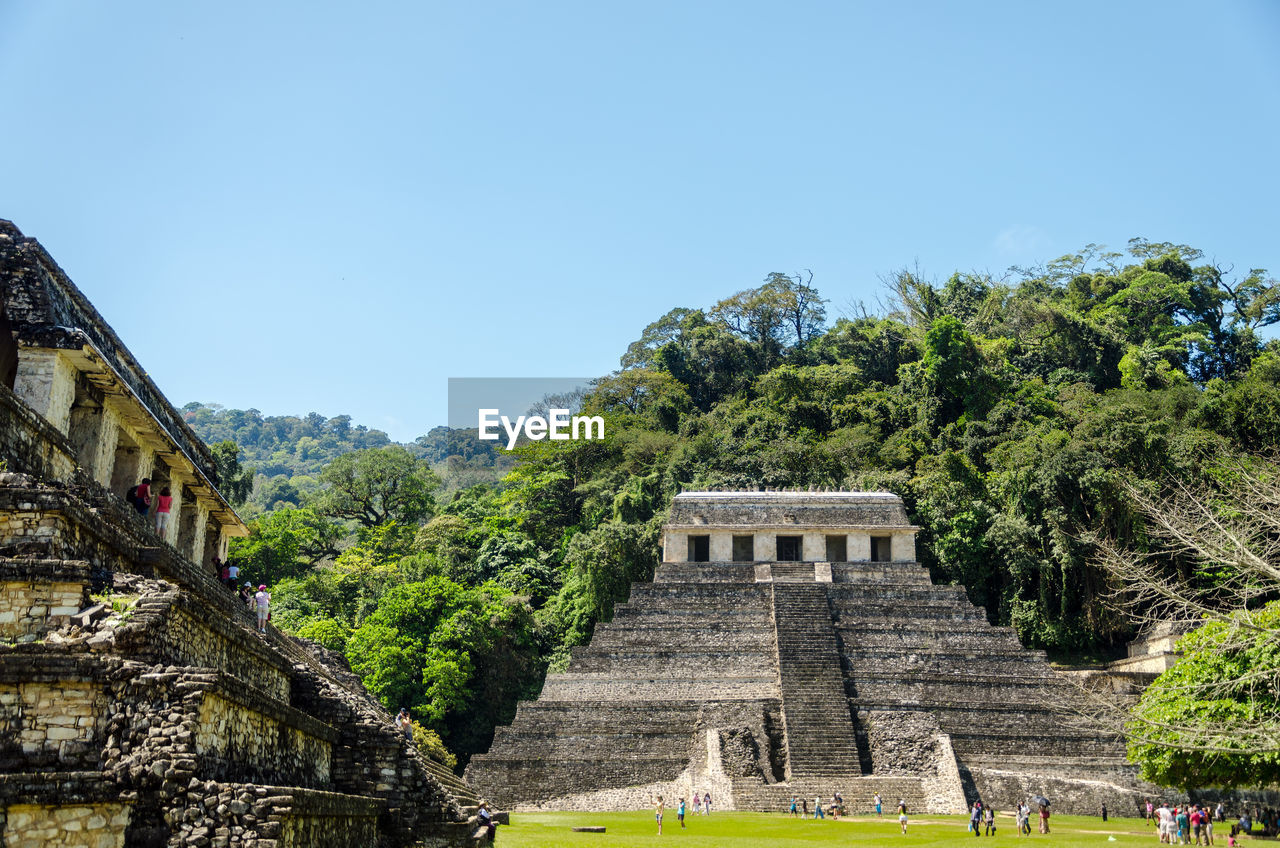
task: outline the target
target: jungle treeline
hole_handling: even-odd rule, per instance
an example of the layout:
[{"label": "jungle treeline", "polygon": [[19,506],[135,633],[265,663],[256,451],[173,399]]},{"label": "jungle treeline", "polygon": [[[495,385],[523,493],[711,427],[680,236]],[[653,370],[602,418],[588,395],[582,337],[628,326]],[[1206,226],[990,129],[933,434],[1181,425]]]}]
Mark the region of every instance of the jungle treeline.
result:
[{"label": "jungle treeline", "polygon": [[275,624],[339,650],[389,708],[405,707],[462,759],[488,747],[494,725],[511,720],[517,699],[535,695],[548,668],[560,668],[637,581],[650,578],[659,557],[658,536],[672,495],[684,489],[821,487],[895,491],[919,526],[918,555],[937,581],[961,584],[994,623],[1012,626],[1025,644],[1065,655],[1106,655],[1132,637],[1132,624],[1112,604],[1113,578],[1097,564],[1096,543],[1103,537],[1142,551],[1148,544],[1144,521],[1125,484],[1153,493],[1217,480],[1231,457],[1272,454],[1280,444],[1280,347],[1267,328],[1280,321],[1280,286],[1263,271],[1217,265],[1189,246],[1134,239],[1123,253],[1092,246],[1038,267],[1013,269],[1002,278],[963,272],[935,282],[910,269],[887,276],[877,306],[832,305],[808,275],[777,273],[714,304],[676,308],[652,321],[583,399],[582,410],[606,419],[605,440],[527,442],[508,454],[459,431],[434,430],[411,445],[395,445],[384,434],[318,415],[274,424],[257,413],[190,404],[187,419],[210,441],[229,440],[258,475],[251,497],[252,535],[232,548],[250,580],[274,585]]}]

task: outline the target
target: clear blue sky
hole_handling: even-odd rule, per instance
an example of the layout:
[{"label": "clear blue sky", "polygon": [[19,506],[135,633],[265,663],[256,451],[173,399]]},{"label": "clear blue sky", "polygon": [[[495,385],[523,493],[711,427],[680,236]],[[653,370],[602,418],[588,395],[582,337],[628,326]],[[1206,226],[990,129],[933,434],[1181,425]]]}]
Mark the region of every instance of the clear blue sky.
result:
[{"label": "clear blue sky", "polygon": [[342,413],[407,440],[446,420],[446,377],[605,374],[647,323],[676,306],[706,306],[775,272],[811,269],[834,314],[852,300],[876,300],[881,276],[915,262],[930,276],[1045,261],[1094,241],[1121,248],[1132,235],[1193,244],[1220,262],[1280,271],[1277,152],[1280,147],[1280,3],[1266,2],[759,3],[755,2],[107,3],[0,0],[0,80],[4,80],[0,213],[43,243],[112,324],[174,402],[211,401],[273,413]]}]

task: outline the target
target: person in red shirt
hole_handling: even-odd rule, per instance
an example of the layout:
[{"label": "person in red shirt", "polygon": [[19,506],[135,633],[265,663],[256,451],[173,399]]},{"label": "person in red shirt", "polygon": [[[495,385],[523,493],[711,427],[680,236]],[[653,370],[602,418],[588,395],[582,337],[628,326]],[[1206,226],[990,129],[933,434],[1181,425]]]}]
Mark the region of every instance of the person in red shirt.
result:
[{"label": "person in red shirt", "polygon": [[173,498],[171,496],[169,487],[164,487],[156,499],[155,520],[155,525],[157,534],[163,536],[168,523]]},{"label": "person in red shirt", "polygon": [[146,515],[151,504],[152,499],[150,489],[151,481],[149,477],[144,477],[136,488],[135,493],[134,505],[140,515]]}]

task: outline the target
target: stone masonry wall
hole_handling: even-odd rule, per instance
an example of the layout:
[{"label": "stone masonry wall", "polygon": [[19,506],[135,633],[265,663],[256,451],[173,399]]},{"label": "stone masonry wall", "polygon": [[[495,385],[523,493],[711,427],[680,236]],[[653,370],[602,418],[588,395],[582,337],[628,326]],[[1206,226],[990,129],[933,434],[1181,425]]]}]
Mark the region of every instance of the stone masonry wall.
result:
[{"label": "stone masonry wall", "polygon": [[42,805],[27,804],[11,805],[5,810],[0,810],[0,843],[7,848],[48,848],[53,845],[62,848],[123,848],[131,811],[129,805],[121,803],[99,803],[94,804]]},{"label": "stone masonry wall", "polygon": [[44,479],[64,481],[70,479],[76,465],[74,449],[66,437],[22,402],[9,387],[0,383],[0,457],[4,458],[8,471],[33,474]]},{"label": "stone masonry wall", "polygon": [[87,569],[85,582],[41,582],[37,580],[8,580],[0,583],[0,638],[24,642],[36,641],[49,631],[67,625],[71,616],[88,606]]},{"label": "stone masonry wall", "polygon": [[0,740],[0,766],[11,769],[18,761],[27,766],[94,767],[98,759],[96,740],[103,716],[105,703],[102,688],[91,683],[76,681],[62,681],[54,683],[0,683]]},{"label": "stone masonry wall", "polygon": [[[205,694],[199,708],[195,744],[197,756],[208,765],[206,773],[222,776],[228,773],[244,775],[254,771],[270,775],[275,781],[288,780],[302,785],[321,786],[327,784],[330,776],[331,741],[285,723],[277,717],[279,708],[270,713],[263,704],[258,711],[218,693]],[[318,722],[307,722],[305,716],[295,712],[292,718],[317,733],[325,732]]]}]

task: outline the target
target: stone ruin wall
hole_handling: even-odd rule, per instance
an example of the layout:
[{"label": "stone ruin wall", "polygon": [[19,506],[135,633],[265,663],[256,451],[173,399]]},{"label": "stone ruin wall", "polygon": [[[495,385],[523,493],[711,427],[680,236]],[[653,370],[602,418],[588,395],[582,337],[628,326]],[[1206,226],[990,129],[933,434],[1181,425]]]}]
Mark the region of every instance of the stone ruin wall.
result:
[{"label": "stone ruin wall", "polygon": [[[470,844],[475,827],[472,789],[443,766],[428,761],[394,729],[391,717],[363,688],[338,656],[271,630],[259,635],[251,613],[216,578],[208,563],[244,525],[217,492],[211,456],[94,311],[37,244],[0,221],[0,294],[18,339],[18,393],[0,384],[0,795],[0,845],[284,848]],[[163,539],[121,498],[125,489],[153,468],[171,474],[176,511]]]}]

